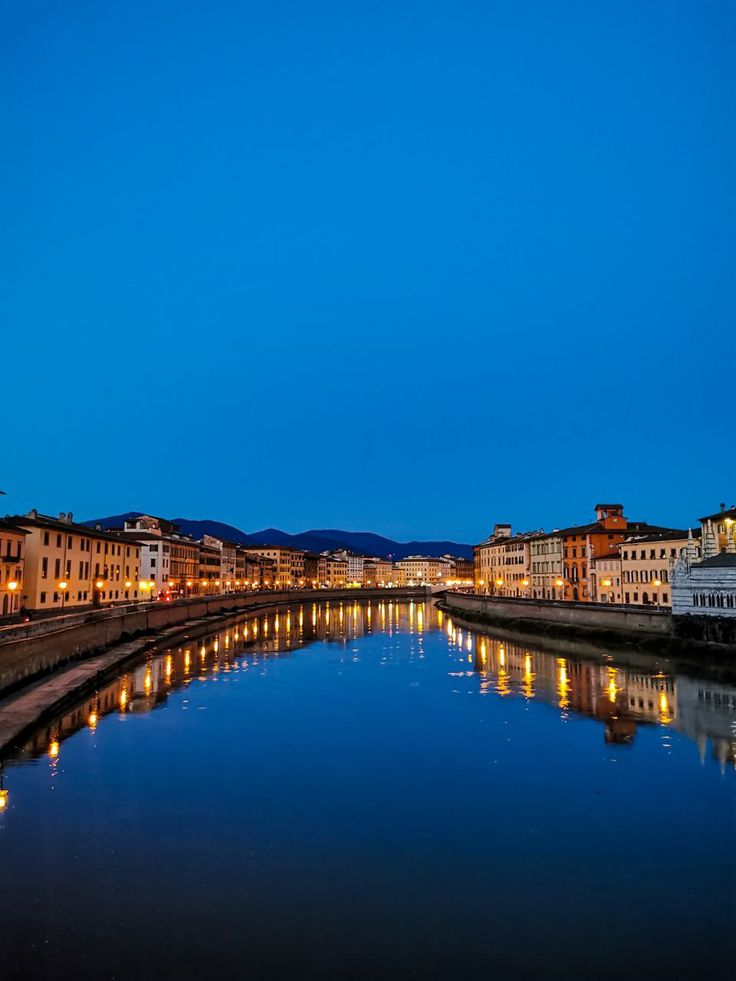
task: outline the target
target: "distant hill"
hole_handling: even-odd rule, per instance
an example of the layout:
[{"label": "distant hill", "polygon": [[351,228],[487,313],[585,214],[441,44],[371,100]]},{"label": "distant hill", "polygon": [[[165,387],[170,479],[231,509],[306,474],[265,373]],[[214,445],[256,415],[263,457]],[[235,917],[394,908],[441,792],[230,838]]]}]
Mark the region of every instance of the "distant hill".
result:
[{"label": "distant hill", "polygon": [[[448,541],[422,541],[400,542],[369,532],[352,532],[335,529],[311,530],[291,535],[273,527],[248,534],[231,525],[211,520],[195,520],[184,518],[172,518],[173,523],[179,526],[183,533],[198,539],[207,534],[247,545],[288,545],[305,550],[318,552],[339,548],[347,548],[356,552],[383,557],[391,556],[396,560],[412,554],[421,554],[433,556],[448,554],[472,558],[472,545]],[[126,520],[131,520],[145,512],[132,511],[83,522],[87,526],[94,527],[98,525],[104,529],[121,528]]]}]

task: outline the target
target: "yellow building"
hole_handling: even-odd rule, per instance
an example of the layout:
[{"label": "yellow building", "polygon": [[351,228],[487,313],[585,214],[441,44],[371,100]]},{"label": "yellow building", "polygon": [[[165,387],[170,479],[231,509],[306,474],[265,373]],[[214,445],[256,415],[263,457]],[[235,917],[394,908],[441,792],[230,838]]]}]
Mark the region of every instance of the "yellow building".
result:
[{"label": "yellow building", "polygon": [[590,569],[591,602],[608,603],[623,603],[621,553],[617,550],[591,559],[589,564]]},{"label": "yellow building", "polygon": [[74,523],[71,513],[61,513],[57,519],[34,511],[25,516],[13,516],[12,523],[26,530],[25,570],[22,603],[28,610],[49,611],[138,600],[142,597],[139,580],[140,560],[140,546],[117,535]]},{"label": "yellow building", "polygon": [[392,562],[377,558],[366,559],[364,566],[364,585],[367,587],[385,587],[394,582],[394,568]]},{"label": "yellow building", "polygon": [[320,555],[318,561],[318,581],[323,585],[334,588],[341,588],[347,586],[348,582],[349,568],[347,560],[330,555]]},{"label": "yellow building", "polygon": [[268,559],[274,563],[273,569],[275,578],[273,582],[264,581],[263,585],[284,589],[297,587],[305,585],[305,551],[288,546],[268,545],[248,545],[249,553]]},{"label": "yellow building", "polygon": [[446,581],[452,574],[453,565],[448,559],[416,555],[412,555],[395,562],[395,568],[403,570],[405,575],[405,582],[412,584],[417,583],[432,584]]},{"label": "yellow building", "polygon": [[531,565],[531,542],[544,537],[543,532],[527,532],[515,535],[511,535],[511,526],[506,524],[496,524],[493,533],[488,540],[474,547],[475,575],[475,584],[476,592],[486,595],[526,598],[532,598]]},{"label": "yellow building", "polygon": [[685,555],[690,547],[692,559],[698,560],[700,551],[700,539],[694,539],[689,543],[689,531],[669,531],[663,533],[627,539],[620,546],[623,603],[635,605],[670,607],[672,598],[670,582],[672,567],[679,557]]},{"label": "yellow building", "polygon": [[16,525],[10,520],[0,519],[0,615],[4,617],[18,613],[22,605],[25,555],[25,542],[28,532]]}]

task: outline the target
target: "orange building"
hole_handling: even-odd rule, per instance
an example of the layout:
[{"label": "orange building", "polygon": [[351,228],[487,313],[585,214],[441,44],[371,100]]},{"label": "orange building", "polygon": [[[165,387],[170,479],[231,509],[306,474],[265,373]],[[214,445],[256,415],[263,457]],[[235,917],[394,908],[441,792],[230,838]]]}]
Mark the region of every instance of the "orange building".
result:
[{"label": "orange building", "polygon": [[624,516],[622,504],[596,504],[596,521],[589,524],[562,529],[563,560],[564,600],[588,602],[593,599],[591,579],[591,561],[612,553],[617,545],[633,534],[653,534],[669,530],[640,521],[630,521]]}]

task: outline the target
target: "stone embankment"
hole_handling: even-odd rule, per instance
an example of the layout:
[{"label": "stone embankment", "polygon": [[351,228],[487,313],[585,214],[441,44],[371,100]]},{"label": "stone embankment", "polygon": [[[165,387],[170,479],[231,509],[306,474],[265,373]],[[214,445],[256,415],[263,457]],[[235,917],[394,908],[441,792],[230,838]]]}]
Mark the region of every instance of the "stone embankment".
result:
[{"label": "stone embankment", "polygon": [[441,598],[441,607],[452,615],[483,624],[500,625],[521,633],[527,632],[560,637],[585,637],[591,640],[627,642],[635,641],[640,648],[660,651],[669,648],[695,647],[734,652],[731,646],[714,644],[709,636],[685,632],[679,618],[674,618],[667,609],[606,604],[517,599],[502,597],[479,596],[449,591]]},{"label": "stone embankment", "polygon": [[151,637],[173,628],[267,607],[298,603],[344,600],[426,598],[425,589],[351,589],[333,590],[269,591],[199,597],[168,603],[145,603],[97,610],[34,621],[0,629],[0,696],[7,692],[69,663],[101,652],[139,637]]}]

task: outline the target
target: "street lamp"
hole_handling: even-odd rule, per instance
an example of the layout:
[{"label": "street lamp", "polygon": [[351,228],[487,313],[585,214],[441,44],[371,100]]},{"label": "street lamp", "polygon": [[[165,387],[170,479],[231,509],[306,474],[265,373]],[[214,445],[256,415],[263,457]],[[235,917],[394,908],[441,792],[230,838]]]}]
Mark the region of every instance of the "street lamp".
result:
[{"label": "street lamp", "polygon": [[561,602],[564,598],[564,582],[561,578],[557,578],[554,583],[555,587],[560,590],[560,595],[559,599]]},{"label": "street lamp", "polygon": [[58,582],[58,587],[61,593],[62,607],[62,613],[65,608],[65,599],[68,587],[68,582],[65,580]]},{"label": "street lamp", "polygon": [[652,580],[652,585],[655,591],[654,595],[655,601],[657,608],[659,607],[659,591],[658,593],[659,588],[662,584],[662,581],[659,579]]},{"label": "street lamp", "polygon": [[12,615],[14,606],[14,594],[18,587],[18,582],[14,580],[7,582],[6,588],[9,592],[10,596],[9,607],[9,615]]}]

